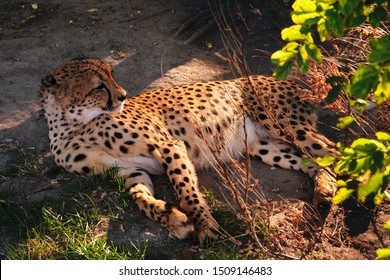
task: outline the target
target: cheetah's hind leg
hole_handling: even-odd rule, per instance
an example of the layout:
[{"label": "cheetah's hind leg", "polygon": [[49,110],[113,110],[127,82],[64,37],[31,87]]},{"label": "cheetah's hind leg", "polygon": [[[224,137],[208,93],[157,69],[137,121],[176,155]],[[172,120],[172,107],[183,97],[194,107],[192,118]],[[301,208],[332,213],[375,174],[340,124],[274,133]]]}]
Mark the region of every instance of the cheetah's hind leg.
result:
[{"label": "cheetah's hind leg", "polygon": [[256,141],[252,143],[249,149],[251,156],[259,159],[269,165],[286,169],[291,169],[303,172],[313,178],[315,186],[314,189],[314,193],[313,204],[315,208],[321,211],[328,211],[332,204],[332,199],[336,191],[335,182],[336,184],[336,179],[331,169],[320,167],[313,163],[307,165],[303,164],[304,156],[290,145],[277,139],[269,138]]},{"label": "cheetah's hind leg", "polygon": [[336,177],[331,168],[319,167],[313,177],[315,184],[314,193],[313,204],[315,208],[321,211],[329,211],[332,204],[332,200],[335,194],[337,189],[335,185],[336,185]]},{"label": "cheetah's hind leg", "polygon": [[194,232],[194,224],[188,219],[186,215],[175,206],[162,200],[156,199],[153,195],[153,185],[149,176],[146,172],[135,168],[134,169],[128,168],[121,170],[118,174],[118,176],[123,176],[125,183],[125,187],[141,211],[149,218],[159,223],[170,231],[171,234],[178,238],[183,239],[187,237]]}]

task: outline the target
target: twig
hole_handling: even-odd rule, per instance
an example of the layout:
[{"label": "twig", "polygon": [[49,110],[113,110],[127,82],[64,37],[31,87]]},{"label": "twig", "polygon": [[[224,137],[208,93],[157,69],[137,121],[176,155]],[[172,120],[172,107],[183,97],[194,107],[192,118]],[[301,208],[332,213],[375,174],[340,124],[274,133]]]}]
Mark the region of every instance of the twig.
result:
[{"label": "twig", "polygon": [[370,215],[370,221],[373,227],[373,230],[378,239],[381,244],[382,247],[386,247],[386,245],[377,227],[376,222],[374,216],[376,217],[378,214],[378,207],[375,211],[375,215]]},{"label": "twig", "polygon": [[118,22],[121,23],[130,22],[134,22],[139,21],[146,20],[153,17],[158,16],[172,10],[172,8],[168,8],[160,11],[158,11],[149,15],[145,15],[138,17],[132,18],[122,21]]},{"label": "twig", "polygon": [[[200,20],[202,20],[208,17],[207,13],[204,11],[202,11],[189,18],[185,23],[181,24],[181,25],[178,30],[174,33],[173,37],[177,37],[178,36],[186,29],[192,24],[197,21]],[[178,27],[176,27],[172,29],[176,29]]]},{"label": "twig", "polygon": [[192,36],[183,43],[186,45],[188,45],[192,43],[200,37],[210,29],[212,28],[215,23],[214,19],[210,19],[203,27],[199,28],[196,32],[191,35]]}]

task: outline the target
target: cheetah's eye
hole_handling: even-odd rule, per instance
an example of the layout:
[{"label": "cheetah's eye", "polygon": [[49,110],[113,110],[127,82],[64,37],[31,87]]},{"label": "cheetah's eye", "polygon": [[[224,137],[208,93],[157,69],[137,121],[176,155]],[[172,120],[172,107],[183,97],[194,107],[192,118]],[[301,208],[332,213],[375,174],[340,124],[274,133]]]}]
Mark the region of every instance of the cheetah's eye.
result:
[{"label": "cheetah's eye", "polygon": [[100,89],[98,90],[102,89],[105,89],[106,87],[104,83],[102,83],[95,89]]}]

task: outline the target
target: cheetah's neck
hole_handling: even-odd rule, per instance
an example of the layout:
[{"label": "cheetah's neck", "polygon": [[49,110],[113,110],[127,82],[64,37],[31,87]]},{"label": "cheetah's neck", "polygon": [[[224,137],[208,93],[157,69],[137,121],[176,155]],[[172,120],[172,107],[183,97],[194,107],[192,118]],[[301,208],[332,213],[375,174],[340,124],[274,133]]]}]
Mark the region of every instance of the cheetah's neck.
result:
[{"label": "cheetah's neck", "polygon": [[76,122],[69,123],[66,117],[67,112],[58,106],[48,105],[50,106],[44,106],[45,112],[45,116],[47,120],[49,131],[50,146],[52,150],[54,146],[58,144],[57,142],[60,140],[73,137],[79,133],[85,125],[80,123],[74,123]]}]

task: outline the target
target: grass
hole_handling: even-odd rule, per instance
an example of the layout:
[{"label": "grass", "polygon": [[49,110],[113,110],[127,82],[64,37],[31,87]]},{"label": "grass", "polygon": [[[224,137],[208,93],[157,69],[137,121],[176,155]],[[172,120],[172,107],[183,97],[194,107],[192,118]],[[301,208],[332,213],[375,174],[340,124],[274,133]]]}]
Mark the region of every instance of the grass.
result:
[{"label": "grass", "polygon": [[[182,253],[188,248],[198,243],[194,240],[181,240],[170,238],[164,229],[161,237],[154,237],[153,242],[144,234],[147,218],[140,213],[124,189],[124,182],[115,178],[115,171],[108,170],[104,176],[94,176],[87,178],[79,177],[64,171],[32,149],[23,149],[18,145],[8,146],[6,150],[4,144],[0,153],[12,155],[10,162],[0,168],[0,228],[0,235],[4,237],[0,244],[0,257],[6,259],[83,259],[87,260],[116,259],[139,259],[157,258],[172,259],[183,258]],[[207,192],[206,196],[217,218],[226,229],[234,235],[242,235],[245,230],[242,224],[233,213],[221,208],[213,192]],[[229,239],[216,242],[212,241],[202,250],[202,258],[213,259],[240,259],[239,246],[233,246]],[[134,238],[127,233],[132,230],[140,233],[140,238]],[[174,192],[170,188],[166,191]]]},{"label": "grass", "polygon": [[[239,172],[232,177],[227,174],[233,171],[221,164],[219,172],[226,175],[223,184],[236,199],[236,205],[219,201],[216,194],[211,191],[204,191],[208,205],[212,208],[214,216],[221,226],[222,234],[219,240],[209,240],[202,249],[195,239],[179,240],[175,238],[169,238],[168,231],[161,229],[156,233],[150,232],[147,227],[160,227],[145,217],[138,209],[124,189],[124,182],[115,178],[115,171],[108,170],[104,176],[80,177],[64,171],[33,149],[25,150],[18,146],[12,146],[9,150],[3,149],[0,153],[13,155],[9,163],[0,168],[0,235],[5,238],[0,243],[0,257],[7,259],[80,259],[90,260],[113,259],[229,259],[258,259],[269,258],[284,249],[274,247],[274,243],[278,241],[277,230],[270,226],[269,220],[270,210],[260,193],[256,197],[256,201],[262,201],[263,208],[253,208],[254,201],[249,199],[249,193],[258,188],[254,186],[252,178],[246,177],[245,164],[236,162],[230,167]],[[159,197],[169,197],[175,192],[168,186],[165,194],[163,188],[156,188]],[[293,240],[297,235],[288,240]],[[192,248],[197,248],[194,253]]]},{"label": "grass", "polygon": [[[116,245],[109,239],[109,227],[110,223],[118,220],[118,216],[124,212],[124,205],[114,201],[115,197],[105,200],[107,196],[106,191],[101,189],[91,190],[95,184],[113,183],[110,178],[77,178],[64,178],[64,194],[61,200],[53,198],[47,198],[39,202],[11,202],[12,193],[1,192],[1,197],[5,198],[0,205],[0,225],[4,235],[9,237],[5,244],[5,256],[9,259],[118,259],[144,259],[147,246],[133,242]],[[124,195],[119,192],[119,196]]]},{"label": "grass", "polygon": [[[115,244],[110,240],[109,231],[110,224],[117,222],[129,208],[128,202],[129,198],[124,192],[123,183],[114,179],[114,172],[107,172],[106,176],[96,176],[89,178],[81,178],[65,172],[46,161],[33,149],[23,149],[16,143],[0,143],[0,152],[6,155],[11,155],[11,160],[0,168],[0,183],[2,187],[0,191],[0,232],[5,240],[0,245],[1,255],[7,259],[145,259],[147,244],[135,241],[129,241],[122,244]],[[49,192],[52,188],[57,191],[54,195]],[[38,202],[31,198],[38,194]],[[24,189],[23,184],[27,184]]]},{"label": "grass", "polygon": [[121,247],[113,246],[107,241],[107,230],[110,219],[109,217],[95,213],[76,212],[63,215],[56,212],[53,209],[42,207],[42,222],[34,227],[27,229],[27,240],[9,248],[9,259],[84,259],[88,260],[115,259],[144,259],[146,247],[133,244],[125,245]]},{"label": "grass", "polygon": [[[7,192],[0,190],[0,197],[4,201],[0,203],[0,226],[8,240],[3,255],[11,259],[144,259],[151,256],[152,246],[145,241],[132,241],[126,238],[124,233],[120,243],[113,241],[110,226],[117,225],[130,226],[124,222],[140,216],[145,221],[145,216],[140,215],[123,189],[123,182],[116,182],[111,173],[101,177],[81,178],[62,172],[57,168],[46,164],[41,156],[29,150],[25,151],[18,148],[8,147],[11,151],[16,151],[20,156],[0,171],[0,182],[11,182],[19,177],[36,182],[47,182],[60,186],[58,197],[48,197],[36,203],[28,200],[28,194],[19,199],[15,199],[14,192]],[[248,201],[248,195],[253,189],[247,166],[236,164],[233,169],[239,170],[239,178],[222,177],[228,179],[224,183],[236,201],[239,210],[220,206],[215,195],[211,192],[206,193],[207,201],[213,210],[213,214],[224,230],[222,239],[208,242],[205,247],[200,250],[202,259],[232,259],[265,258],[272,255],[273,243],[277,241],[277,231],[270,226],[269,221],[270,210],[264,200],[264,207],[259,209],[252,207],[253,201]],[[189,241],[181,241],[177,239],[161,238],[155,246],[168,258],[180,258],[182,251],[195,243]],[[143,225],[140,219],[134,219],[134,223],[143,232]],[[223,175],[230,174],[232,170],[221,169],[217,171]],[[263,197],[258,197],[258,201],[263,201]],[[246,74],[241,72],[241,77]]]},{"label": "grass", "polygon": [[[90,260],[113,259],[135,259],[140,260],[148,258],[180,258],[181,251],[192,244],[187,241],[183,241],[176,239],[161,239],[157,245],[164,253],[160,255],[150,252],[147,241],[136,241],[126,240],[120,244],[114,244],[110,239],[110,224],[122,224],[121,217],[128,215],[125,203],[121,203],[119,199],[110,198],[103,202],[97,202],[96,198],[101,197],[104,191],[100,190],[91,194],[79,193],[69,201],[64,202],[48,200],[33,204],[27,203],[20,204],[4,201],[0,204],[0,226],[6,236],[12,235],[17,236],[5,241],[6,252],[3,253],[7,259],[39,259],[79,259]],[[238,248],[232,247],[229,241],[215,243],[211,241],[203,252],[205,259],[239,259]],[[219,211],[216,212],[218,220],[225,220],[224,226],[237,230],[242,230],[242,223],[239,228],[229,212]],[[72,193],[77,193],[73,188]],[[156,248],[151,248],[152,252]]]}]

